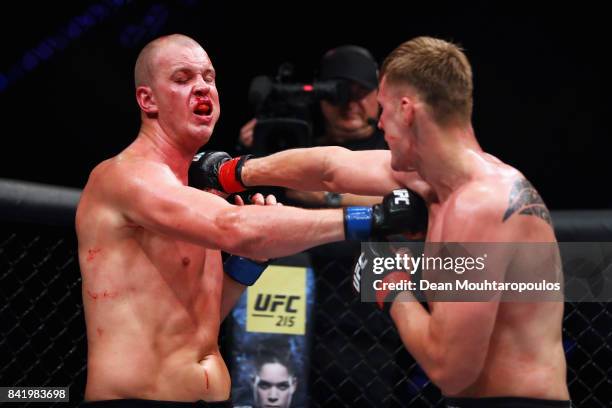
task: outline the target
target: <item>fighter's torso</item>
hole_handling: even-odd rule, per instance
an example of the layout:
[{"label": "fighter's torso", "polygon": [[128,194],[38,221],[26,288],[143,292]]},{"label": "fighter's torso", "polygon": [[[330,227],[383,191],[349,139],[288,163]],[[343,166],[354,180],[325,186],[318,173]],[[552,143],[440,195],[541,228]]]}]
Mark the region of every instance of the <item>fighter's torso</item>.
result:
[{"label": "fighter's torso", "polygon": [[86,399],[138,398],[166,400],[222,400],[229,398],[229,375],[218,350],[217,341],[220,322],[220,309],[223,275],[220,252],[206,249],[147,230],[131,221],[100,194],[106,189],[98,184],[109,182],[94,171],[82,195],[77,214],[77,232],[79,240],[79,258],[83,280],[82,285],[88,340],[88,379]]},{"label": "fighter's torso", "polygon": [[[487,353],[486,361],[480,376],[470,387],[457,396],[468,397],[501,396],[520,396],[549,399],[568,399],[566,380],[566,364],[561,340],[561,327],[563,311],[563,302],[502,302],[499,307],[494,328]],[[472,205],[464,200],[462,189],[457,191],[442,203],[434,202],[429,205],[429,224],[426,242],[453,242],[462,241],[462,232],[473,226],[481,233],[466,241],[477,242],[482,240],[478,237],[486,237],[488,228],[515,228],[529,233],[525,241],[555,242],[553,228],[538,217],[515,213],[514,218],[504,220],[504,215],[512,204],[510,196],[517,183],[525,179],[519,172],[494,159],[487,163],[489,167],[476,179],[491,196],[482,195],[481,200],[494,199],[504,203],[499,209],[498,223],[482,224],[478,217],[474,217]],[[533,265],[524,260],[514,261],[508,267],[506,274],[525,274]],[[436,302],[430,302],[430,310],[436,309]]]}]

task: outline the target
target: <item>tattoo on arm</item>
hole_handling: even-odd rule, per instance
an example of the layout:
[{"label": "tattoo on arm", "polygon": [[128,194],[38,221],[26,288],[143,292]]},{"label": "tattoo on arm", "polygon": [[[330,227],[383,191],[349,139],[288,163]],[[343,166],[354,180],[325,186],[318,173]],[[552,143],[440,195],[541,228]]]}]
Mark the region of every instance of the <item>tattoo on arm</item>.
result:
[{"label": "tattoo on arm", "polygon": [[542,199],[537,191],[529,181],[523,178],[516,181],[512,188],[509,199],[509,205],[503,217],[503,223],[516,212],[523,215],[533,215],[542,219],[552,226],[552,221],[548,210]]}]

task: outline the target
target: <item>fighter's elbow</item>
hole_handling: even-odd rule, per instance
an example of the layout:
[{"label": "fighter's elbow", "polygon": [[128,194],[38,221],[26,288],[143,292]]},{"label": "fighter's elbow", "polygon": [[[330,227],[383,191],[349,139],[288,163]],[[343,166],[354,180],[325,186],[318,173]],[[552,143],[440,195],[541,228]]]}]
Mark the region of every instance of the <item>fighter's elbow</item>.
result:
[{"label": "fighter's elbow", "polygon": [[449,359],[445,359],[443,363],[439,364],[429,373],[431,381],[439,387],[444,394],[449,396],[456,395],[470,386],[476,381],[482,369],[477,364],[469,364],[461,366],[455,363],[451,363]]},{"label": "fighter's elbow", "polygon": [[457,395],[462,391],[469,387],[476,379],[470,379],[466,376],[454,375],[450,373],[438,373],[440,374],[431,377],[432,382],[438,386],[444,395],[451,396]]},{"label": "fighter's elbow", "polygon": [[341,173],[340,168],[342,160],[338,159],[348,150],[338,146],[329,146],[324,148],[325,153],[323,163],[322,182],[326,191],[337,191],[341,188],[340,184],[340,175]]},{"label": "fighter's elbow", "polygon": [[257,246],[260,241],[260,232],[257,228],[253,228],[245,219],[239,208],[232,208],[224,211],[216,217],[215,221],[218,238],[218,246],[223,250],[229,253],[247,256],[250,256],[257,251]]}]

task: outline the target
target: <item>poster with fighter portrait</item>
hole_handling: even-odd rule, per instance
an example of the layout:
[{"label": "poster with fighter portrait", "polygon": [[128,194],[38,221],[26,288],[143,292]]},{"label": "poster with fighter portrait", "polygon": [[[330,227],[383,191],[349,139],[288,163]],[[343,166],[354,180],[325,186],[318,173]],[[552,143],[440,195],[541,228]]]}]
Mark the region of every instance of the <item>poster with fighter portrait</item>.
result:
[{"label": "poster with fighter portrait", "polygon": [[271,265],[257,282],[244,293],[232,314],[233,320],[231,332],[231,349],[232,399],[236,407],[261,407],[265,406],[292,407],[307,407],[308,384],[309,336],[311,329],[311,318],[314,299],[314,275],[311,268],[304,266]]}]

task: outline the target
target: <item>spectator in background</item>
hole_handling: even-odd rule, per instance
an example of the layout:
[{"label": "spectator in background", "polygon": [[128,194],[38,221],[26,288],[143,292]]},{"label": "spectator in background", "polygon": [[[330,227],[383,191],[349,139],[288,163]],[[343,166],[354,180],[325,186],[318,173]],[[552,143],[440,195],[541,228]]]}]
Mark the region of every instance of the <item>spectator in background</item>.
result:
[{"label": "spectator in background", "polygon": [[[377,128],[379,109],[376,98],[378,83],[378,65],[368,50],[355,45],[343,45],[328,51],[323,55],[317,76],[317,80],[346,80],[350,90],[348,102],[336,105],[325,99],[319,101],[320,110],[318,132],[315,136],[315,145],[337,145],[353,150],[388,149],[382,131]],[[312,192],[289,190],[285,195],[291,200],[305,205],[319,207],[323,206],[332,207],[355,205],[370,205],[380,202],[380,198],[374,197],[324,192]],[[253,133],[258,120],[252,119],[241,128],[240,141],[246,148],[253,146]]]}]

